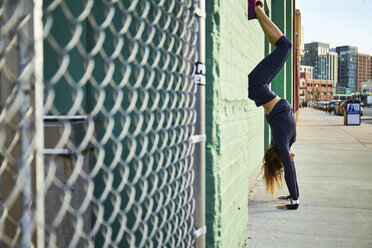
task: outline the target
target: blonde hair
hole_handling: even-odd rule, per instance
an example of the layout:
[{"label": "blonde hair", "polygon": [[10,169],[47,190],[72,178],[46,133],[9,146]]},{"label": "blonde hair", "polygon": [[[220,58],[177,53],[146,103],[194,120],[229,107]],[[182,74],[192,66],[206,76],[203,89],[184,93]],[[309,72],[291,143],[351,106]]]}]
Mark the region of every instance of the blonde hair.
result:
[{"label": "blonde hair", "polygon": [[264,154],[263,163],[262,169],[264,173],[263,178],[266,186],[266,190],[273,195],[276,189],[275,185],[281,189],[283,188],[283,168],[284,168],[280,154],[276,148],[272,145],[270,145]]}]

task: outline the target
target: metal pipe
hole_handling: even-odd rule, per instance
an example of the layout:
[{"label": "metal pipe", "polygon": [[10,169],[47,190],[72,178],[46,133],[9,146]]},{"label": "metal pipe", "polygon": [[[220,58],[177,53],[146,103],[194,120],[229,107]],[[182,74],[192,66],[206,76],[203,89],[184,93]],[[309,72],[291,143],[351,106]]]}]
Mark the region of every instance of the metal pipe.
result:
[{"label": "metal pipe", "polygon": [[296,2],[296,0],[293,0],[293,7],[292,11],[293,17],[293,32],[292,30],[293,36],[293,56],[294,60],[293,65],[293,85],[294,89],[293,92],[293,96],[294,102],[293,100],[293,105],[295,112],[296,113],[299,108],[300,101],[299,100],[299,83],[298,62],[298,51],[297,46],[299,46],[298,41],[297,24]]},{"label": "metal pipe", "polygon": [[35,88],[35,131],[34,139],[35,151],[35,164],[36,172],[35,170],[36,192],[36,206],[35,210],[36,228],[36,247],[41,248],[45,247],[44,234],[45,219],[44,215],[45,211],[44,206],[44,157],[43,153],[44,145],[43,107],[43,98],[44,100],[43,91],[43,39],[42,7],[43,0],[34,0],[33,13],[34,49],[34,61],[33,68],[34,66]]},{"label": "metal pipe", "polygon": [[32,233],[32,216],[31,207],[32,197],[31,166],[30,159],[32,147],[31,146],[31,141],[29,136],[31,127],[29,117],[27,113],[30,106],[30,101],[29,101],[31,86],[31,81],[30,76],[23,72],[30,62],[27,55],[27,49],[28,37],[30,37],[30,18],[31,12],[28,12],[27,6],[28,8],[27,2],[21,1],[19,4],[21,14],[20,18],[24,22],[28,23],[19,31],[17,39],[18,49],[18,67],[19,75],[24,75],[19,77],[19,90],[20,98],[22,102],[19,110],[20,128],[20,157],[18,169],[18,178],[20,176],[23,184],[22,191],[22,207],[21,230],[21,247],[25,248],[27,247],[31,247]]},{"label": "metal pipe", "polygon": [[199,6],[196,6],[196,10],[195,13],[198,18],[199,32],[197,45],[198,51],[198,60],[196,64],[196,70],[195,81],[197,85],[197,99],[195,108],[197,112],[196,133],[199,136],[203,136],[203,140],[202,138],[195,147],[195,152],[194,159],[195,157],[194,169],[195,173],[194,184],[194,195],[196,202],[194,217],[195,229],[195,247],[200,248],[206,247],[206,239],[205,235],[206,231],[206,226],[205,215],[206,211],[205,206],[205,143],[206,139],[205,132],[205,20],[206,16],[205,9],[205,0],[199,0]]}]

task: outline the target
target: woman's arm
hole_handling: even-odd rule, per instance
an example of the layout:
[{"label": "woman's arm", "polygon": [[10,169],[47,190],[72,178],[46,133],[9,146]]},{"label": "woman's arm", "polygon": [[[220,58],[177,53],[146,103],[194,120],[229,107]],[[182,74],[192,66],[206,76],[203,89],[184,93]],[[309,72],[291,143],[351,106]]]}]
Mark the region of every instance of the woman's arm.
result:
[{"label": "woman's arm", "polygon": [[292,200],[298,200],[299,196],[296,173],[295,168],[290,155],[289,148],[286,147],[286,145],[280,144],[277,148],[281,156],[284,167],[284,175],[287,186]]}]

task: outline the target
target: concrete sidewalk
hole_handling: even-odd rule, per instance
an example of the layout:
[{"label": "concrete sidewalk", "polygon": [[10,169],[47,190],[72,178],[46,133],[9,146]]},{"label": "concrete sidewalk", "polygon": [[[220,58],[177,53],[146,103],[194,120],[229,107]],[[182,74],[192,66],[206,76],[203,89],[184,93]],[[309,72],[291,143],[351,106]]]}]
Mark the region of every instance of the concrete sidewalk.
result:
[{"label": "concrete sidewalk", "polygon": [[[319,248],[323,247],[332,248],[372,248],[372,125],[363,123],[359,126],[343,126],[343,118],[310,108],[300,109],[299,119],[297,125],[297,141],[292,147],[296,154],[295,161],[299,187],[301,204],[298,210],[290,211],[276,210],[275,206],[286,203],[273,197],[266,192],[261,178],[257,183],[250,197],[248,227],[246,241],[246,246],[250,248]],[[285,185],[284,192],[277,192],[276,197],[289,194]]]}]

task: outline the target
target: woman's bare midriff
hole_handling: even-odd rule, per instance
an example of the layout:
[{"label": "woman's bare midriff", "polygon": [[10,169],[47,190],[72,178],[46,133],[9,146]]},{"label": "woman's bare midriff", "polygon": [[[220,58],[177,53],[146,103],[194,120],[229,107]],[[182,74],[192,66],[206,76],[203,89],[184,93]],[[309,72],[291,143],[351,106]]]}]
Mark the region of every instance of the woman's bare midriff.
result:
[{"label": "woman's bare midriff", "polygon": [[278,96],[276,96],[276,97],[267,103],[265,104],[263,104],[263,106],[267,115],[271,112],[275,105],[281,98]]}]

